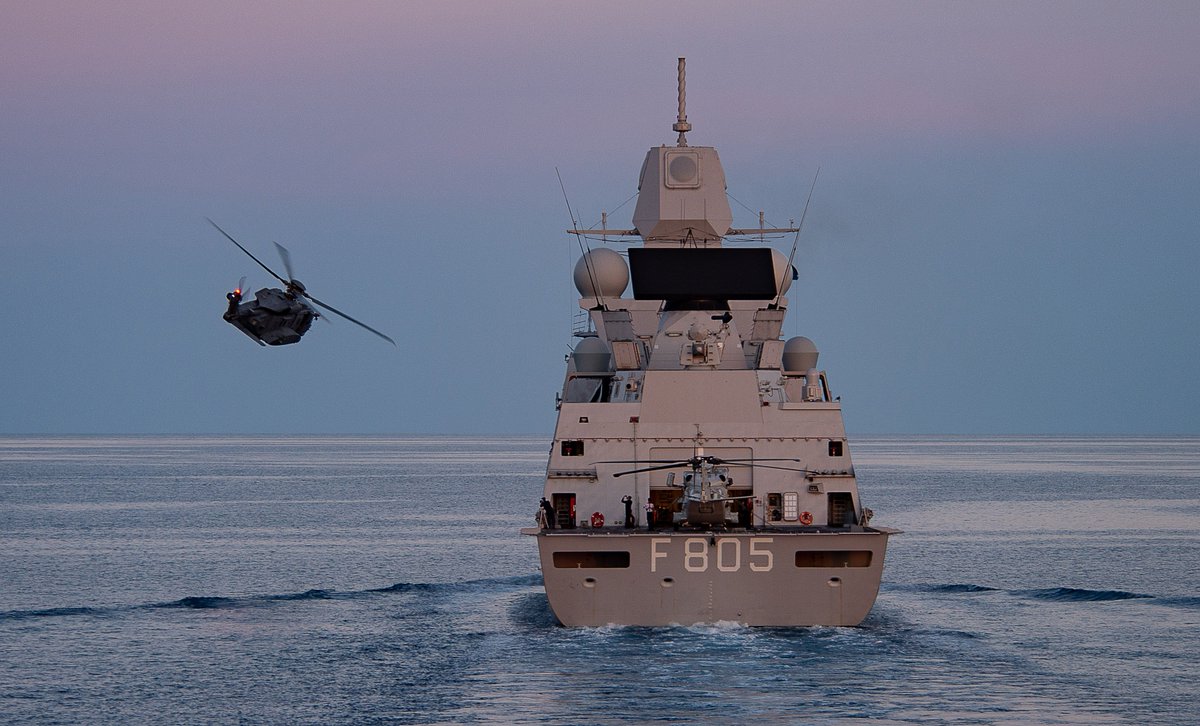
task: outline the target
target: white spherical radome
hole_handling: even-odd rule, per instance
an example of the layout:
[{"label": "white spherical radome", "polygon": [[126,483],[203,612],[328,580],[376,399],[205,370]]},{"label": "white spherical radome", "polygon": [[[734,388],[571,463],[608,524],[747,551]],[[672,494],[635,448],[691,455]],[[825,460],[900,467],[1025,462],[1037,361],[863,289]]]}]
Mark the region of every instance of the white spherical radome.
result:
[{"label": "white spherical radome", "polygon": [[575,286],[582,297],[618,297],[623,294],[629,282],[629,267],[623,257],[615,251],[605,248],[597,248],[585,253],[575,265],[573,275]]}]

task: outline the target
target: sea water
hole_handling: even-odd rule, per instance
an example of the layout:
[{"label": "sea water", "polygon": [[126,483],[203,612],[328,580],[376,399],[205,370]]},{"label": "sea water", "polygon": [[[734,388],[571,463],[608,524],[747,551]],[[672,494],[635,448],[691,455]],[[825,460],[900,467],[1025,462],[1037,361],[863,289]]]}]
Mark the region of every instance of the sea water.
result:
[{"label": "sea water", "polygon": [[17,437],[0,437],[0,722],[8,724],[760,723],[1135,724],[1200,723],[1200,452],[1200,438],[900,437],[853,439],[852,450],[865,504],[875,510],[875,524],[905,530],[891,540],[879,600],[861,628],[753,628],[737,626],[562,628],[548,611],[533,540],[517,530],[534,524],[549,443],[544,437]]}]

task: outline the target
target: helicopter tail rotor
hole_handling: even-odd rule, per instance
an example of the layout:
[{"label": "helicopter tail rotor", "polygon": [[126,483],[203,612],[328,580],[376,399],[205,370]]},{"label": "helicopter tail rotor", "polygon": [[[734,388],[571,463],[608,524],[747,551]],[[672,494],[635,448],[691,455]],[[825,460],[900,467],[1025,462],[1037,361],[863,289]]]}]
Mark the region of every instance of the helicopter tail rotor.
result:
[{"label": "helicopter tail rotor", "polygon": [[238,307],[242,300],[246,278],[244,275],[240,280],[236,288],[226,295],[229,304],[224,317],[228,320],[236,316],[238,311]]}]

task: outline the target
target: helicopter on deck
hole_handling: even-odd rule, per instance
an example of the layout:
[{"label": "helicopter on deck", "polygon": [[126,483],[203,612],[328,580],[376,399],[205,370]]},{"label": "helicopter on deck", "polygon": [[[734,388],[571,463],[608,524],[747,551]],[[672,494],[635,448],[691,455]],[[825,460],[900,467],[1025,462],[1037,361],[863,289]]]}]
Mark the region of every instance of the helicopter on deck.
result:
[{"label": "helicopter on deck", "polygon": [[296,343],[308,332],[314,319],[326,318],[314,305],[348,320],[395,345],[395,341],[390,337],[312,296],[301,282],[293,277],[290,254],[286,248],[275,242],[275,247],[282,260],[288,279],[282,277],[268,267],[212,220],[208,219],[211,225],[264,269],[283,284],[284,288],[264,288],[257,291],[254,300],[243,302],[245,277],[241,278],[237,287],[226,295],[228,306],[223,315],[224,319],[263,346],[276,346]]},{"label": "helicopter on deck", "polygon": [[755,499],[752,494],[732,495],[731,491],[735,486],[732,468],[761,468],[807,473],[806,469],[787,466],[778,466],[761,463],[765,461],[799,463],[799,459],[790,458],[762,459],[727,459],[705,454],[703,447],[695,447],[693,456],[682,460],[645,462],[653,465],[613,473],[614,478],[632,474],[664,470],[683,469],[682,484],[675,484],[675,472],[668,472],[666,487],[680,490],[673,504],[673,522],[676,527],[685,526],[704,529],[722,529],[731,523],[730,517],[734,517],[745,527],[749,522],[749,500]]}]

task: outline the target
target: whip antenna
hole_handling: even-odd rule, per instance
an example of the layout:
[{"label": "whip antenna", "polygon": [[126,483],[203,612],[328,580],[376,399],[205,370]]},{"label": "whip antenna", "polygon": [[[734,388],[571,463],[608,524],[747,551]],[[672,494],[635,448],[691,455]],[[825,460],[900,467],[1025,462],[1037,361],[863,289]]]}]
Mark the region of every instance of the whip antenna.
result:
[{"label": "whip antenna", "polygon": [[590,249],[585,246],[583,239],[583,235],[579,234],[579,227],[569,201],[559,170],[555,167],[556,173],[564,199],[581,252],[582,256],[596,299],[596,307],[603,310],[607,310],[601,298],[599,287],[589,254]]},{"label": "whip antenna", "polygon": [[788,264],[781,276],[777,286],[777,295],[774,303],[774,307],[778,307],[782,294],[783,283],[784,279],[782,275],[790,274],[797,249],[799,239],[819,174],[821,168],[818,167],[808,193],[800,221],[795,232],[793,244],[788,259]]}]

